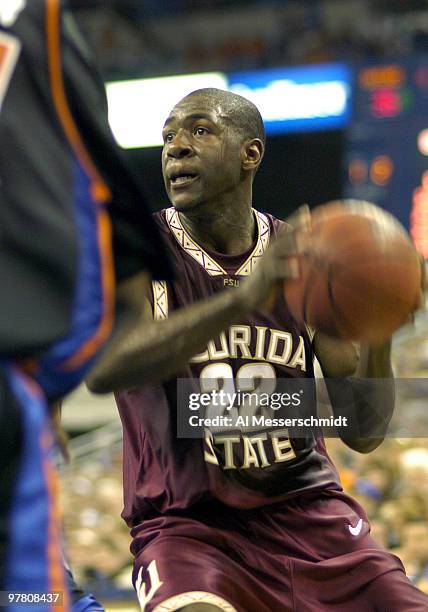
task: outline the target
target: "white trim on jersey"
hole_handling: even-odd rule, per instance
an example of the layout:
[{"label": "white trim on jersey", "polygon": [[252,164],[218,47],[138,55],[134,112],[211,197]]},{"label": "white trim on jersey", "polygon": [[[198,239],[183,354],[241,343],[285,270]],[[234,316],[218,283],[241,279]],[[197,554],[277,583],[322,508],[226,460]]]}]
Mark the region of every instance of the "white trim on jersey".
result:
[{"label": "white trim on jersey", "polygon": [[154,320],[163,320],[167,319],[168,315],[168,294],[167,285],[166,281],[152,281],[153,301],[153,316]]},{"label": "white trim on jersey", "polygon": [[[230,276],[206,251],[195,242],[182,225],[179,216],[178,211],[172,207],[166,210],[166,219],[170,230],[183,250],[200,264],[210,276],[219,276],[221,275]],[[256,244],[251,254],[240,268],[235,272],[234,276],[247,276],[251,274],[263,254],[266,250],[270,241],[270,227],[267,216],[253,209],[257,221],[258,235]]]},{"label": "white trim on jersey", "polygon": [[237,276],[247,276],[251,274],[258,263],[261,256],[265,253],[270,241],[270,226],[267,217],[263,214],[253,209],[258,225],[258,237],[257,242],[253,251],[247,260],[235,274]]},{"label": "white trim on jersey", "polygon": [[197,603],[204,603],[216,606],[221,610],[225,612],[237,612],[236,608],[227,602],[224,598],[208,592],[198,591],[193,591],[174,596],[157,605],[152,612],[173,612],[178,610],[185,606]]},{"label": "white trim on jersey", "polygon": [[213,276],[226,275],[226,271],[195,242],[185,230],[181,223],[178,212],[173,207],[166,210],[166,217],[168,225],[175,238],[184,251],[194,259],[206,270],[209,275]]}]

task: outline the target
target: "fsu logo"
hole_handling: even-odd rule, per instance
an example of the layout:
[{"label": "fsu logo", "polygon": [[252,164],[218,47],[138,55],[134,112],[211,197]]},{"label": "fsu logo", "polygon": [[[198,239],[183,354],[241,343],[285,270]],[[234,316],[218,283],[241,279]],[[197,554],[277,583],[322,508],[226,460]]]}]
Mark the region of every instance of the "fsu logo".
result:
[{"label": "fsu logo", "polygon": [[0,0],[0,22],[3,26],[8,27],[12,26],[15,22],[19,15],[26,6],[26,0]]}]

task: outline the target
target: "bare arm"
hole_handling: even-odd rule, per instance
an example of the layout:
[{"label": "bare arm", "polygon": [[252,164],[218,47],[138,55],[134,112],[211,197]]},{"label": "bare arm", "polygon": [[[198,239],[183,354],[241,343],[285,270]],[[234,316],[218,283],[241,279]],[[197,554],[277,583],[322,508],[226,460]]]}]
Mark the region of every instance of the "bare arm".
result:
[{"label": "bare arm", "polygon": [[339,432],[341,439],[350,447],[359,452],[366,453],[370,452],[380,445],[384,438],[394,410],[394,383],[390,357],[391,341],[376,347],[361,345],[359,351],[352,343],[331,338],[317,332],[314,339],[315,352],[322,368],[334,415],[348,417],[348,428],[342,428]]}]

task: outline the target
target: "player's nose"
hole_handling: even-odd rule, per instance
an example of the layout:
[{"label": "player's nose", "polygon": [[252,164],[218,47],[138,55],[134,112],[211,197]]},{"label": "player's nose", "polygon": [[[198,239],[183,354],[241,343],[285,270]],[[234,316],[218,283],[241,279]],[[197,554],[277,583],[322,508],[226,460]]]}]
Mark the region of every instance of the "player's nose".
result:
[{"label": "player's nose", "polygon": [[173,141],[168,144],[166,154],[171,157],[179,159],[192,155],[193,151],[188,137],[184,132],[180,130],[174,137]]}]

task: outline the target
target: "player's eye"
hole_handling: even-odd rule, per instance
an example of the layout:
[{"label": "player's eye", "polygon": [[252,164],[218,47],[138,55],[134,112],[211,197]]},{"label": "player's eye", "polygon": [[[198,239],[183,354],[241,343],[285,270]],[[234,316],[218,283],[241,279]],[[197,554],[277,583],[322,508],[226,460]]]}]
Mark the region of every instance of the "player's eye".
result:
[{"label": "player's eye", "polygon": [[194,134],[198,136],[202,136],[208,134],[209,132],[209,130],[205,127],[201,126],[197,126],[194,131]]}]

